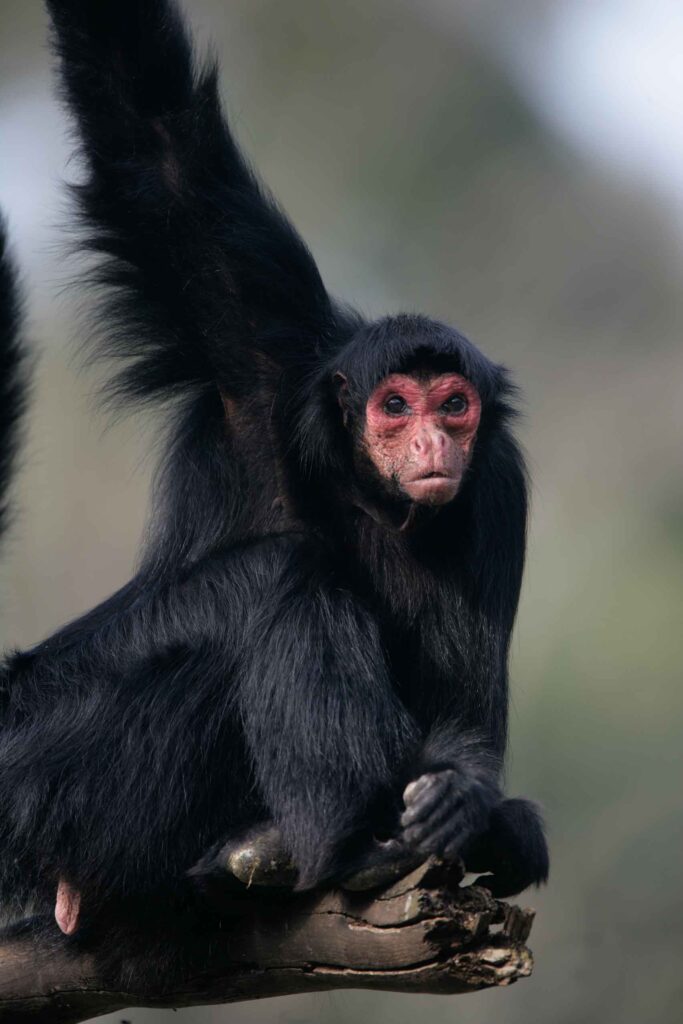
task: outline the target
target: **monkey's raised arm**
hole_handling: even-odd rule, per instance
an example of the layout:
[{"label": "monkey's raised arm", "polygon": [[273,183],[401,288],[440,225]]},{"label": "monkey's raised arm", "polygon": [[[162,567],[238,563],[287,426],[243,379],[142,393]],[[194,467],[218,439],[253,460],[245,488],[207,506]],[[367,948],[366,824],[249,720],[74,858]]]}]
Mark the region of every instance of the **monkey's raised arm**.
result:
[{"label": "monkey's raised arm", "polygon": [[136,398],[165,397],[192,383],[215,382],[235,397],[250,390],[257,352],[281,366],[306,367],[306,358],[334,328],[334,314],[313,259],[299,236],[256,180],[235,143],[220,109],[215,66],[197,67],[183,22],[173,2],[164,0],[46,0],[55,30],[55,47],[61,59],[62,91],[76,120],[86,169],[85,180],[74,189],[81,215],[89,231],[84,247],[107,257],[94,278],[111,289],[106,309],[115,327],[103,341],[106,354],[124,359],[125,367],[114,383],[117,394]]}]

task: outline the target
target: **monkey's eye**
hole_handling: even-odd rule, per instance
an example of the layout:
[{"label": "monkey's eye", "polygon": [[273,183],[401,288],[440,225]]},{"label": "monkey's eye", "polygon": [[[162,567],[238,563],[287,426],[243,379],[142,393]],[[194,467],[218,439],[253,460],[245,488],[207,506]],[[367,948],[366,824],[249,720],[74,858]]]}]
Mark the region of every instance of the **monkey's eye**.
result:
[{"label": "monkey's eye", "polygon": [[444,412],[450,415],[460,415],[467,411],[468,405],[466,398],[458,393],[448,398],[441,407]]},{"label": "monkey's eye", "polygon": [[396,416],[404,414],[408,409],[408,405],[404,398],[398,395],[392,395],[384,402],[384,412]]}]

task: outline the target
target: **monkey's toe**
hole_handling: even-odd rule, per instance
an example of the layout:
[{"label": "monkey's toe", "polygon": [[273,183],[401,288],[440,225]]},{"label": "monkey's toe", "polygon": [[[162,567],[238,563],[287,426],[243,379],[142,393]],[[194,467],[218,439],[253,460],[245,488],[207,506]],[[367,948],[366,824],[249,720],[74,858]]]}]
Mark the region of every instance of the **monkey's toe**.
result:
[{"label": "monkey's toe", "polygon": [[340,887],[348,891],[359,892],[385,887],[397,881],[418,866],[425,859],[421,854],[408,848],[400,840],[391,839],[385,842],[375,841],[359,860],[354,870],[339,883]]}]

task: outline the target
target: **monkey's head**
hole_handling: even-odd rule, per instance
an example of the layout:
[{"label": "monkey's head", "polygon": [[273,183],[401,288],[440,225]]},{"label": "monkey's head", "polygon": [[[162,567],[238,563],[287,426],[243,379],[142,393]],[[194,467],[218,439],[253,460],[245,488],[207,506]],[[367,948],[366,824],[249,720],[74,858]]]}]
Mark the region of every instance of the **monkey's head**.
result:
[{"label": "monkey's head", "polygon": [[[422,364],[404,372],[395,372],[382,379],[367,398],[361,428],[355,439],[357,449],[373,466],[387,493],[408,499],[412,503],[436,506],[448,504],[457,494],[470,461],[481,416],[481,400],[475,387],[463,375],[453,372],[440,372],[426,357]],[[344,403],[344,381],[340,389],[340,404]]]},{"label": "monkey's head", "polygon": [[331,380],[333,401],[327,398],[328,423],[336,420],[328,432],[328,453],[343,454],[344,468],[339,459],[328,459],[328,469],[339,479],[345,479],[355,502],[384,524],[406,528],[426,522],[425,512],[447,506],[457,498],[493,430],[510,412],[504,397],[511,391],[503,369],[493,364],[457,331],[422,316],[401,316],[384,319],[360,328],[327,368],[327,382]]}]

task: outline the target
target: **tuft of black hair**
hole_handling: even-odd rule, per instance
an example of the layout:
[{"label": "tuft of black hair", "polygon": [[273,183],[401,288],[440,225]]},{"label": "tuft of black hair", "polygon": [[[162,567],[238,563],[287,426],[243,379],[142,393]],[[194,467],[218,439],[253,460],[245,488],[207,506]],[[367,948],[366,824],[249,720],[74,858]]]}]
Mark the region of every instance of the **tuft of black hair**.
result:
[{"label": "tuft of black hair", "polygon": [[21,340],[22,307],[15,265],[9,253],[7,230],[4,219],[0,215],[0,537],[6,532],[10,517],[10,507],[8,494],[15,466],[22,417],[26,407],[28,388],[27,354]]}]

